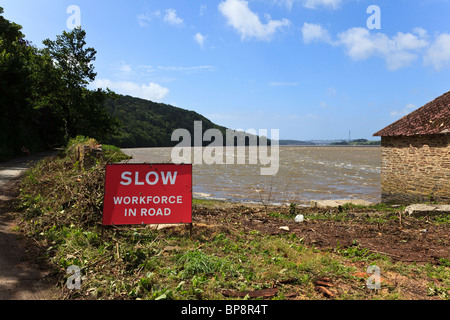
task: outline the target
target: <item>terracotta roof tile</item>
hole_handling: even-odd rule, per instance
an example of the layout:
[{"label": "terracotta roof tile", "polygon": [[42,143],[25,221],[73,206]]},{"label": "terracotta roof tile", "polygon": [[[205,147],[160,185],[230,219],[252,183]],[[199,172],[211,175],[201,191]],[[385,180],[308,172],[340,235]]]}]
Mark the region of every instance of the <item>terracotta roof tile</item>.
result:
[{"label": "terracotta roof tile", "polygon": [[373,136],[408,136],[430,134],[439,134],[450,133],[450,92],[448,92],[443,95],[430,102],[376,133]]}]

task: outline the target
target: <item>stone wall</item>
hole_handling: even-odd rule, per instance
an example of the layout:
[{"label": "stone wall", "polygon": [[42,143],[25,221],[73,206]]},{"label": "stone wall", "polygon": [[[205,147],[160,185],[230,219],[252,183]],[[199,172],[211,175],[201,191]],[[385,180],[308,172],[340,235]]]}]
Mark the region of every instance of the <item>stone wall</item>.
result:
[{"label": "stone wall", "polygon": [[439,135],[424,135],[408,137],[404,136],[388,137],[390,136],[382,137],[382,169],[381,178],[382,202],[407,204],[421,202],[431,202],[436,201],[442,203],[450,203],[450,134],[441,134]]}]

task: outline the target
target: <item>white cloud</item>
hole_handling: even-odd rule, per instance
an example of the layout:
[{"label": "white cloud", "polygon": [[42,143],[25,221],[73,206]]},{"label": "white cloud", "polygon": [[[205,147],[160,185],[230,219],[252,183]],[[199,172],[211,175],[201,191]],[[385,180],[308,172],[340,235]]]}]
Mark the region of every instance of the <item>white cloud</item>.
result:
[{"label": "white cloud", "polygon": [[276,4],[280,5],[284,5],[288,10],[291,10],[294,3],[297,2],[302,2],[303,7],[310,9],[326,8],[327,9],[337,10],[340,6],[342,0],[274,0]]},{"label": "white cloud", "polygon": [[172,25],[179,26],[181,26],[183,23],[183,19],[177,16],[176,11],[175,9],[166,9],[165,11],[164,22],[166,22]]},{"label": "white cloud", "polygon": [[395,111],[391,111],[390,114],[393,117],[402,117],[410,113],[416,109],[416,106],[413,104],[409,103],[401,110]]},{"label": "white cloud", "polygon": [[219,10],[227,20],[228,25],[232,26],[241,36],[241,40],[252,38],[269,41],[278,29],[290,25],[290,21],[286,19],[278,20],[273,20],[266,14],[267,23],[265,24],[261,22],[257,14],[251,11],[248,6],[248,2],[243,0],[225,0],[218,5]]},{"label": "white cloud", "polygon": [[158,69],[169,71],[184,71],[189,72],[196,71],[200,71],[204,70],[209,71],[215,70],[215,67],[210,65],[202,65],[198,66],[190,66],[186,67],[180,66],[158,66]]},{"label": "white cloud", "polygon": [[275,3],[279,5],[283,5],[287,7],[290,11],[292,9],[293,3],[297,0],[275,0]]},{"label": "white cloud", "polygon": [[205,13],[207,9],[207,6],[205,5],[201,5],[200,8],[200,16],[204,16]]},{"label": "white cloud", "polygon": [[276,81],[272,81],[274,82],[270,82],[269,85],[275,87],[292,87],[297,86],[300,84],[296,82],[288,82]]},{"label": "white cloud", "polygon": [[205,40],[206,40],[206,36],[205,36],[200,33],[196,33],[194,37],[194,40],[199,44],[201,48],[203,48]]},{"label": "white cloud", "polygon": [[153,67],[149,65],[136,65],[130,64],[125,61],[122,60],[122,61],[115,63],[112,67],[114,78],[127,79],[131,79],[137,76],[145,76],[154,71]]},{"label": "white cloud", "polygon": [[146,26],[151,22],[154,17],[159,17],[161,14],[162,13],[158,10],[151,13],[146,13],[140,14],[137,16],[138,22],[141,27],[145,27]]},{"label": "white cloud", "polygon": [[375,32],[368,29],[359,27],[351,28],[337,35],[337,40],[333,40],[327,30],[318,24],[308,23],[304,23],[302,28],[303,40],[305,44],[309,44],[313,42],[322,42],[327,43],[335,47],[342,47],[347,55],[353,60],[360,61],[368,59],[375,56],[384,59],[389,70],[396,70],[410,65],[421,57],[425,66],[432,66],[438,71],[446,67],[450,67],[450,34],[446,33],[438,34],[431,42],[429,35],[425,29],[418,27],[407,33],[399,32],[391,37],[381,32]]},{"label": "white cloud", "polygon": [[327,90],[327,95],[332,97],[336,96],[338,92],[337,93],[337,89],[333,87],[329,87]]},{"label": "white cloud", "polygon": [[417,35],[421,38],[426,38],[428,37],[427,32],[426,30],[420,27],[417,27],[413,29],[413,33]]},{"label": "white cloud", "polygon": [[424,57],[424,65],[431,65],[438,71],[447,66],[450,66],[450,34],[443,33],[439,35],[433,43],[428,49]]},{"label": "white cloud", "polygon": [[445,66],[450,64],[450,34],[443,34],[439,35],[431,46],[428,40],[429,37],[426,30],[422,28],[416,28],[411,32],[407,33],[399,32],[392,37],[380,32],[374,32],[367,29],[359,27],[351,28],[337,35],[337,40],[333,40],[327,30],[318,24],[304,23],[302,30],[303,36],[303,41],[307,44],[314,42],[324,42],[336,47],[342,47],[347,55],[356,61],[365,60],[375,56],[384,59],[389,70],[396,70],[410,65],[414,61],[424,54],[424,65],[433,65],[438,71]]},{"label": "white cloud", "polygon": [[304,23],[303,28],[302,26],[303,41],[308,44],[314,41],[322,42],[331,43],[331,38],[327,30],[323,28],[322,27],[321,25],[308,23]]},{"label": "white cloud", "polygon": [[345,46],[347,50],[347,54],[354,60],[362,60],[366,59],[371,56],[374,52],[376,47],[374,36],[371,35],[369,30],[362,28],[352,28],[338,35],[339,40],[339,44]]},{"label": "white cloud", "polygon": [[328,8],[334,10],[338,9],[342,1],[343,0],[304,0],[303,2],[303,6],[310,9],[316,9],[320,7]]},{"label": "white cloud", "polygon": [[140,70],[144,70],[147,73],[153,72],[154,71],[154,67],[150,65],[139,65],[136,67]]},{"label": "white cloud", "polygon": [[391,38],[382,33],[371,33],[368,29],[362,28],[351,28],[344,32],[338,34],[338,41],[334,44],[343,46],[347,54],[354,60],[365,60],[375,55],[381,57],[386,60],[387,66],[389,70],[396,70],[409,65],[418,58],[419,51],[429,45],[425,38],[426,34],[423,29],[415,29],[413,33],[406,33],[399,32]]},{"label": "white cloud", "polygon": [[149,15],[143,14],[139,14],[137,18],[138,18],[138,22],[141,27],[147,26],[150,21],[151,21],[151,17]]},{"label": "white cloud", "polygon": [[124,64],[123,65],[119,67],[119,70],[124,73],[131,73],[132,71],[132,67],[130,65]]},{"label": "white cloud", "polygon": [[105,89],[108,88],[114,91],[119,94],[129,95],[135,97],[153,101],[160,102],[168,95],[170,89],[162,87],[158,84],[151,82],[147,85],[143,85],[132,82],[126,81],[112,81],[108,79],[99,79],[94,81],[92,85],[96,88],[101,88]]}]

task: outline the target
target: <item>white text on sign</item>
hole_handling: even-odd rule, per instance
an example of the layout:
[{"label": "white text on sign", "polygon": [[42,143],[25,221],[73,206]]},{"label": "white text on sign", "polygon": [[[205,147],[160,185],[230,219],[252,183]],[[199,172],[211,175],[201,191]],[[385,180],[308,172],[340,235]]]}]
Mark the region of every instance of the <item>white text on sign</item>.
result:
[{"label": "white text on sign", "polygon": [[[161,180],[163,185],[175,185],[177,177],[177,172],[161,172],[158,174],[157,172],[153,171],[148,172],[144,178],[144,175],[140,176],[140,172],[135,172],[133,176],[133,172],[124,171],[121,176],[122,180],[120,184],[125,186],[132,185],[132,184],[137,186],[146,184],[151,185],[155,185]],[[134,177],[134,181],[133,180],[132,176]]]}]

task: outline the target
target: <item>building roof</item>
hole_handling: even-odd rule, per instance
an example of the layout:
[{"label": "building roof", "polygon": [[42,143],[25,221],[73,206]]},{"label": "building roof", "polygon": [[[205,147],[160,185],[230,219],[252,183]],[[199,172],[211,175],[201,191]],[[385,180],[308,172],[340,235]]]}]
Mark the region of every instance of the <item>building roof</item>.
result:
[{"label": "building roof", "polygon": [[450,92],[448,92],[423,106],[383,129],[374,134],[374,136],[410,136],[419,135],[442,134],[450,133]]}]

